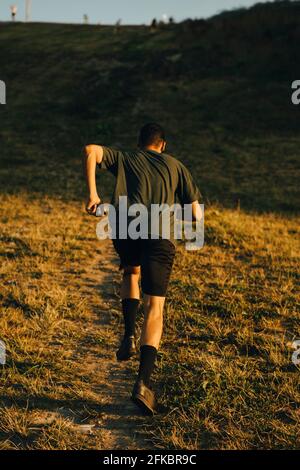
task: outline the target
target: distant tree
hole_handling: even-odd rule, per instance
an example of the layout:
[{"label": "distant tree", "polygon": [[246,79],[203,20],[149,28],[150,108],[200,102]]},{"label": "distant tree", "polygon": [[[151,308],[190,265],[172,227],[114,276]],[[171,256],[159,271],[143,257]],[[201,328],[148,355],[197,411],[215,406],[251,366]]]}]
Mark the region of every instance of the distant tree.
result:
[{"label": "distant tree", "polygon": [[154,18],[151,23],[150,30],[151,32],[155,32],[157,29],[157,20]]},{"label": "distant tree", "polygon": [[122,20],[120,19],[116,22],[115,27],[115,33],[119,33],[121,29],[121,26]]},{"label": "distant tree", "polygon": [[189,32],[193,32],[195,29],[196,21],[192,19],[189,18],[183,22],[184,31]]},{"label": "distant tree", "polygon": [[174,24],[174,22],[175,22],[173,17],[171,16],[169,19],[169,24]]}]

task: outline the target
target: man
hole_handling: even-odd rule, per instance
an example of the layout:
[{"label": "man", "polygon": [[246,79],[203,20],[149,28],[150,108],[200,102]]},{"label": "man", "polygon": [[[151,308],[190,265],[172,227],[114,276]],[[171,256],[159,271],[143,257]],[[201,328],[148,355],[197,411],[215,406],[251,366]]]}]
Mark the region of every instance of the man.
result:
[{"label": "man", "polygon": [[[132,393],[132,400],[148,414],[153,414],[155,407],[155,396],[150,387],[150,378],[153,371],[162,333],[164,303],[175,254],[175,243],[170,231],[170,237],[162,236],[162,227],[154,237],[149,227],[149,237],[145,239],[118,238],[112,241],[121,261],[121,267],[124,271],[121,289],[122,305],[125,329],[123,339],[117,353],[117,360],[124,361],[130,359],[136,352],[135,322],[140,300],[139,279],[141,275],[141,285],[144,296],[144,320],[140,342],[140,363],[138,377]],[[165,153],[166,145],[165,133],[162,127],[155,123],[148,123],[141,129],[138,144],[138,150],[131,152],[125,152],[97,145],[89,145],[85,147],[85,166],[89,197],[86,208],[88,214],[95,215],[100,201],[97,190],[95,173],[97,164],[101,169],[108,170],[117,178],[112,203],[118,212],[120,196],[127,196],[129,204],[142,204],[150,210],[153,204],[173,206],[177,198],[181,205],[191,204],[194,220],[200,220],[202,215],[198,201],[200,194],[188,170],[179,161]]]}]

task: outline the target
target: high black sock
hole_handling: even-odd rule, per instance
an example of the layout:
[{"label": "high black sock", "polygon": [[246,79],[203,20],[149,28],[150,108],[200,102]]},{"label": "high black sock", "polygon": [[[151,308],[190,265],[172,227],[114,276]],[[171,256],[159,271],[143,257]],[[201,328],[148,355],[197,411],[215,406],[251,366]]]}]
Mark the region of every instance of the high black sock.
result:
[{"label": "high black sock", "polygon": [[141,381],[142,379],[145,384],[145,385],[149,386],[150,382],[150,377],[153,371],[157,354],[157,350],[154,346],[145,345],[140,347],[140,364],[138,376]]},{"label": "high black sock", "polygon": [[122,300],[122,305],[124,321],[125,329],[125,336],[134,336],[135,332],[135,328],[136,316],[138,309],[139,304],[139,300],[137,299],[126,299]]}]

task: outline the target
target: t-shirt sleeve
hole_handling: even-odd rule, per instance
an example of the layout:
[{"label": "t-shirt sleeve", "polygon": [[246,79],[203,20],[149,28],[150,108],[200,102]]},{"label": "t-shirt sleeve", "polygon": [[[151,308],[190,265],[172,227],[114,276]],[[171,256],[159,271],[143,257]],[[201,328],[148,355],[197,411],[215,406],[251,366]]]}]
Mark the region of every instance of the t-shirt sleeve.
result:
[{"label": "t-shirt sleeve", "polygon": [[119,159],[122,157],[122,152],[119,150],[103,146],[103,157],[102,162],[98,165],[100,169],[111,171],[113,174],[118,166]]},{"label": "t-shirt sleeve", "polygon": [[191,204],[192,202],[197,201],[201,198],[201,194],[197,186],[194,181],[192,176],[188,169],[183,165],[181,164],[179,168],[179,175],[177,191],[177,196],[181,205],[187,204]]}]

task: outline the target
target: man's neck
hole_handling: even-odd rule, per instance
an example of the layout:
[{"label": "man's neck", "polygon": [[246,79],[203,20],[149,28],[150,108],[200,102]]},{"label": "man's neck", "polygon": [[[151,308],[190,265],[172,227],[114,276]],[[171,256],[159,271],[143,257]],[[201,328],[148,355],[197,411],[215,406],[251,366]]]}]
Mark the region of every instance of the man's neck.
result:
[{"label": "man's neck", "polygon": [[157,153],[162,153],[160,148],[153,146],[148,146],[144,148],[143,149],[143,150],[148,151],[153,151]]}]

